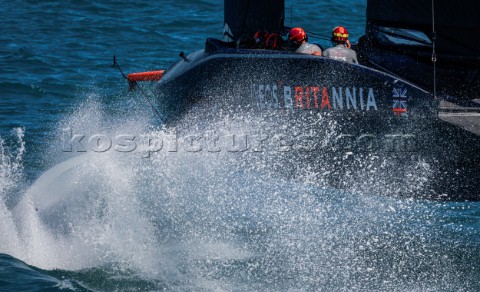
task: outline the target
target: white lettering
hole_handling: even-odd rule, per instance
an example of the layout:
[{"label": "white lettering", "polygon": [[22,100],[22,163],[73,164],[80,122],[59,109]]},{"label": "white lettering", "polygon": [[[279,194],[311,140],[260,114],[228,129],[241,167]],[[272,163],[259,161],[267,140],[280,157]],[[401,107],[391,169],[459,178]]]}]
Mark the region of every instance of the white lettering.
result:
[{"label": "white lettering", "polygon": [[104,152],[110,149],[112,145],[112,141],[111,140],[108,136],[99,134],[98,134],[91,136],[88,141],[88,143],[92,151],[97,152]]},{"label": "white lettering", "polygon": [[166,139],[165,143],[168,148],[167,152],[177,152],[178,150],[178,138],[176,133],[171,133],[173,134],[164,135],[164,136]]},{"label": "white lettering", "polygon": [[352,90],[353,92],[353,96],[349,88],[346,88],[346,103],[347,109],[348,109],[352,108],[356,110],[357,108],[356,93],[356,89],[354,86]]},{"label": "white lettering", "polygon": [[[149,158],[152,152],[156,152],[160,151],[163,147],[163,139],[159,138],[155,139],[156,138],[150,138],[149,136],[148,141],[148,148],[145,155],[144,154],[143,158]],[[152,142],[153,140],[153,144]]]},{"label": "white lettering", "polygon": [[203,137],[202,137],[198,135],[189,135],[185,137],[184,136],[183,143],[184,141],[183,145],[184,149],[188,152],[198,152],[202,151],[203,147],[202,146]]},{"label": "white lettering", "polygon": [[81,142],[85,137],[85,135],[72,135],[72,130],[69,128],[65,128],[67,129],[63,129],[62,141],[63,143],[63,152],[72,152],[72,148],[74,148],[72,144],[75,143],[79,146],[80,150],[74,150],[77,152],[85,152],[87,151],[85,147]]},{"label": "white lettering", "polygon": [[342,88],[340,87],[338,91],[338,93],[335,87],[332,87],[332,92],[333,92],[332,96],[333,102],[333,108],[335,109],[339,109],[343,110],[343,101]]},{"label": "white lettering", "polygon": [[279,108],[279,103],[277,94],[278,90],[278,89],[277,85],[273,85],[272,88],[273,105],[274,108],[277,109]]},{"label": "white lettering", "polygon": [[248,146],[247,137],[246,135],[240,135],[240,138],[237,138],[237,135],[228,135],[225,137],[229,140],[231,139],[232,144],[228,143],[227,146],[228,147],[227,150],[229,152],[242,152],[248,150]]},{"label": "white lettering", "polygon": [[117,135],[115,139],[115,145],[114,149],[119,152],[131,152],[135,150],[136,149],[135,136],[131,135]]},{"label": "white lettering", "polygon": [[273,102],[271,97],[272,91],[272,90],[269,84],[265,85],[265,94],[266,108],[268,109],[272,109],[273,107]]},{"label": "white lettering", "polygon": [[359,97],[361,110],[364,110],[365,108],[364,102],[363,91],[364,90],[361,86],[359,89]]},{"label": "white lettering", "polygon": [[261,109],[265,109],[265,91],[264,88],[266,87],[262,84],[263,85],[259,85],[258,96],[259,104],[259,108]]},{"label": "white lettering", "polygon": [[289,86],[284,86],[284,108],[293,108],[293,101],[291,95],[291,87]]},{"label": "white lettering", "polygon": [[[296,86],[300,88],[299,95],[304,88],[304,98],[301,102],[310,101],[310,107],[320,108],[317,104],[320,93],[322,105],[324,101],[329,104],[333,101],[332,108],[336,110],[378,110],[376,99],[373,87],[368,88],[368,93],[364,94],[366,89],[362,87],[332,87],[327,91],[332,94],[327,98],[326,94],[318,90],[313,90],[321,87],[316,86],[306,87]],[[294,102],[292,94],[292,87],[288,85],[283,85],[283,91],[277,84],[261,84],[252,86],[252,94],[258,103],[258,108],[262,110],[271,109],[294,109]],[[315,97],[317,94],[317,100]]]},{"label": "white lettering", "polygon": [[217,146],[217,142],[218,142],[220,138],[216,133],[215,131],[208,131],[205,139],[206,143],[206,147],[208,152],[219,152],[222,150]]},{"label": "white lettering", "polygon": [[377,108],[376,102],[373,91],[373,88],[369,88],[367,102],[367,106],[366,110],[368,111],[372,106],[375,110],[379,110]]}]

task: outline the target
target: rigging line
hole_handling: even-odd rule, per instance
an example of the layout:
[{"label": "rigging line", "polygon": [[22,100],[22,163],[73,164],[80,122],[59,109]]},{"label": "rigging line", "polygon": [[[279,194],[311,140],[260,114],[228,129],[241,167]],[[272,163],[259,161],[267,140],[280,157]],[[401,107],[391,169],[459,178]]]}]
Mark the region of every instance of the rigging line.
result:
[{"label": "rigging line", "polygon": [[138,84],[138,83],[134,81],[130,81],[121,68],[116,59],[116,55],[114,53],[113,63],[113,67],[117,68],[120,72],[123,77],[127,80],[128,80],[130,88],[132,89],[136,86],[138,89],[139,87],[140,92],[142,95],[147,101],[156,115],[157,115],[162,123],[164,122],[164,119],[160,113],[154,106],[153,104],[143,90]]},{"label": "rigging line", "polygon": [[437,97],[436,92],[436,62],[437,60],[435,48],[436,39],[435,22],[435,21],[434,0],[432,0],[432,52],[433,72],[433,97],[435,98]]},{"label": "rigging line", "polygon": [[164,119],[162,115],[160,113],[155,107],[151,101],[148,97],[143,90],[143,88],[137,84],[136,83],[136,87],[140,90],[140,92],[142,95],[147,101],[156,115],[157,115],[160,120],[161,123],[164,124]]},{"label": "rigging line", "polygon": [[116,59],[116,55],[114,52],[113,63],[113,67],[117,68],[120,72],[123,77],[128,80],[128,78],[124,73],[123,71],[119,65]]}]

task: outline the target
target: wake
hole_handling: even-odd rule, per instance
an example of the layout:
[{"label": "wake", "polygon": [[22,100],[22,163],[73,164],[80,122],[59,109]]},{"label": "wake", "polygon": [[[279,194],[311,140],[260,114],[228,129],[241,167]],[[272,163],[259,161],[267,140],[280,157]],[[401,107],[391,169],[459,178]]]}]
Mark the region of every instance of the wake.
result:
[{"label": "wake", "polygon": [[[263,171],[270,158],[244,159],[244,152],[157,152],[146,158],[138,155],[115,152],[89,153],[66,159],[44,172],[24,193],[16,206],[7,206],[3,198],[21,182],[22,157],[2,149],[5,163],[2,167],[2,201],[0,205],[1,225],[0,251],[47,270],[85,271],[97,268],[108,269],[114,276],[130,270],[130,276],[165,283],[169,287],[182,287],[187,289],[228,290],[275,290],[361,287],[367,289],[389,288],[399,290],[421,289],[427,287],[458,287],[471,280],[468,272],[461,280],[451,261],[461,246],[442,245],[444,212],[439,204],[338,190],[319,186],[312,177],[319,176],[307,169],[302,170],[303,177],[294,181]],[[95,105],[87,104],[63,124],[79,131],[88,132],[92,119],[107,124],[107,134],[140,131],[156,138],[171,134],[162,129],[147,129],[142,121],[117,124],[102,118],[103,112]],[[247,131],[245,123],[226,118],[215,124],[217,130]],[[254,117],[243,117],[247,122],[256,123]],[[464,255],[473,254],[465,250]]]}]

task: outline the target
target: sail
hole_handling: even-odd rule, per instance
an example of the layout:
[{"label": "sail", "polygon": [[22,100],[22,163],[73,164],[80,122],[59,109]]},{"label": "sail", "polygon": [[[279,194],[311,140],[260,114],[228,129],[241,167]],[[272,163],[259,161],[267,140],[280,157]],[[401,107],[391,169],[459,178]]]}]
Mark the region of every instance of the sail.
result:
[{"label": "sail", "polygon": [[[480,9],[477,0],[464,0],[460,2],[449,0],[367,0],[367,23],[365,36],[360,39],[358,46],[360,59],[372,66],[384,71],[397,75],[441,96],[457,99],[476,99],[480,90]],[[433,49],[436,53],[434,58]]]},{"label": "sail", "polygon": [[452,55],[469,59],[473,58],[477,60],[480,56],[480,7],[477,0],[463,0],[459,2],[450,0],[434,0],[433,3],[434,10],[432,10],[432,0],[367,0],[367,29],[374,27],[383,27],[408,29],[424,33],[431,41],[433,28],[432,16],[434,15],[436,36],[436,50],[439,55]]},{"label": "sail", "polygon": [[252,37],[256,31],[264,29],[271,33],[278,33],[282,32],[284,25],[284,0],[224,0],[224,41],[233,41],[244,40]]}]

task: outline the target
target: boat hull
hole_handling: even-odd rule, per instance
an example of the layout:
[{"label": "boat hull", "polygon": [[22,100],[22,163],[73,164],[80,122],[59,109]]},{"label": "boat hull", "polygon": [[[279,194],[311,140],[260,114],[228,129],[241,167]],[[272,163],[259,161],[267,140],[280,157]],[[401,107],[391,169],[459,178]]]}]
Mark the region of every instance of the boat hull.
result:
[{"label": "boat hull", "polygon": [[[476,200],[479,181],[475,163],[480,162],[477,152],[479,140],[477,136],[446,123],[438,118],[438,102],[429,93],[405,81],[370,68],[318,57],[260,50],[227,50],[213,51],[208,47],[192,54],[173,65],[156,86],[158,102],[167,126],[176,129],[179,134],[191,137],[192,131],[204,141],[203,148],[208,155],[217,152],[233,153],[243,170],[257,171],[281,178],[312,182],[322,186],[401,196],[463,200]],[[225,148],[209,144],[207,135],[217,141],[224,140]]]}]

